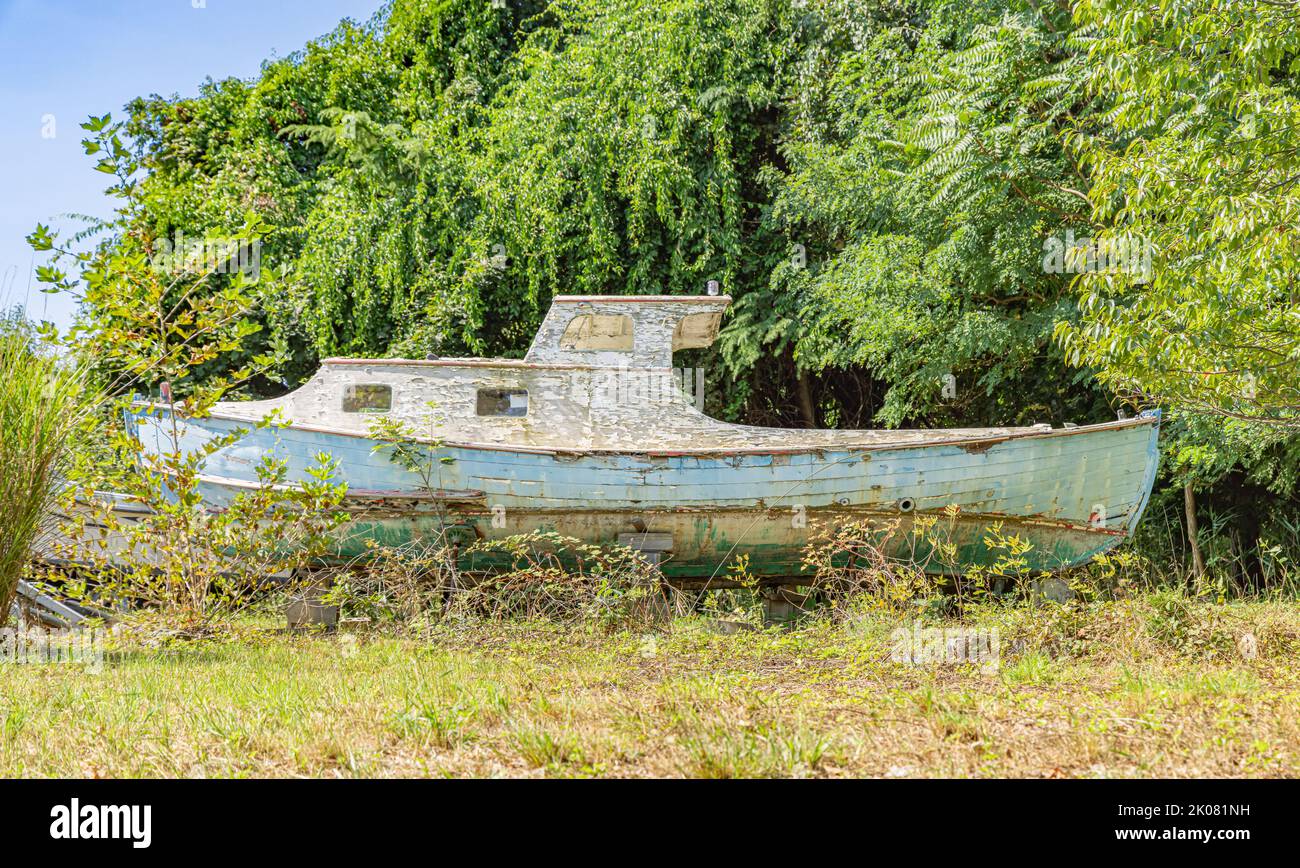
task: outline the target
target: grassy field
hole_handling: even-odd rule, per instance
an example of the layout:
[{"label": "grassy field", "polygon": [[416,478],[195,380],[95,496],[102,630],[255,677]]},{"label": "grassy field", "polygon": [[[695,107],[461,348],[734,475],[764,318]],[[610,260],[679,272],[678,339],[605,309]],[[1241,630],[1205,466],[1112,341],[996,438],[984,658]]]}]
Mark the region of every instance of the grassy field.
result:
[{"label": "grassy field", "polygon": [[1193,603],[1168,594],[1115,603],[987,610],[975,621],[1000,633],[1000,667],[891,663],[892,631],[911,622],[879,613],[785,630],[720,632],[714,622],[686,618],[665,629],[606,632],[533,625],[466,625],[441,628],[421,640],[348,630],[332,636],[287,634],[253,623],[230,638],[152,648],[128,645],[110,653],[97,675],[78,664],[0,665],[0,774],[7,776],[849,776],[1295,776],[1300,769],[1300,606]]}]

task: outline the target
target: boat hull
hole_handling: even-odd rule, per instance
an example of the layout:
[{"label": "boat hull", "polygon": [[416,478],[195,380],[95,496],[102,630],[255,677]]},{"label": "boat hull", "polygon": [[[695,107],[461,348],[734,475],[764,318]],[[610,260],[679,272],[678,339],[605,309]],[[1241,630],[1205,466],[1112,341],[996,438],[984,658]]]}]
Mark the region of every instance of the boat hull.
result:
[{"label": "boat hull", "polygon": [[[906,516],[880,511],[843,508],[816,510],[794,524],[789,510],[682,510],[637,512],[637,518],[647,528],[644,537],[670,535],[674,545],[659,566],[666,576],[685,580],[722,582],[733,578],[733,566],[744,562],[747,575],[789,577],[805,574],[804,557],[811,535],[854,522],[865,528],[868,537],[889,557],[911,561],[932,573],[959,573],[977,566],[991,567],[1009,551],[992,544],[996,534],[1016,537],[1030,546],[1023,558],[1025,569],[1053,571],[1081,564],[1125,540],[1123,530],[1103,531],[1040,520],[1022,520],[999,516],[963,514],[933,516],[933,525],[916,530],[917,513]],[[496,527],[490,512],[464,509],[449,512],[446,519],[429,515],[397,517],[360,516],[340,535],[339,557],[365,557],[371,541],[387,546],[404,546],[436,539],[444,532],[460,544],[534,532],[554,533],[586,542],[606,545],[629,539],[634,546],[640,532],[630,532],[627,513],[614,511],[560,512],[518,510]],[[461,566],[469,570],[502,567],[506,559],[487,553],[466,555]],[[935,544],[951,544],[956,548],[950,557],[935,550]]]},{"label": "boat hull", "polygon": [[[1031,544],[1024,556],[1029,569],[1055,570],[1079,564],[1117,545],[1135,529],[1147,501],[1156,472],[1158,416],[1104,425],[1006,437],[892,447],[696,452],[614,452],[526,449],[480,444],[438,445],[435,479],[422,480],[394,462],[369,438],[289,426],[250,429],[240,441],[213,454],[204,467],[203,499],[219,509],[256,482],[253,470],[267,452],[286,462],[290,480],[303,480],[317,453],[328,453],[339,463],[338,478],[352,490],[353,520],[340,531],[336,558],[362,557],[372,543],[396,545],[436,541],[449,531],[466,539],[495,539],[535,531],[553,532],[589,543],[611,544],[630,531],[671,535],[672,547],[662,566],[667,576],[705,580],[722,576],[743,556],[755,576],[798,576],[806,544],[819,530],[853,521],[871,522],[896,557],[911,553],[918,542],[910,531],[918,516],[936,516],[934,536],[957,547],[956,559],[931,558],[920,540],[922,563],[937,573],[991,565],[1006,552],[986,543],[995,528]],[[237,421],[211,418],[182,421],[180,447],[189,449],[239,426]],[[167,408],[141,413],[134,420],[145,448],[168,449]]]}]

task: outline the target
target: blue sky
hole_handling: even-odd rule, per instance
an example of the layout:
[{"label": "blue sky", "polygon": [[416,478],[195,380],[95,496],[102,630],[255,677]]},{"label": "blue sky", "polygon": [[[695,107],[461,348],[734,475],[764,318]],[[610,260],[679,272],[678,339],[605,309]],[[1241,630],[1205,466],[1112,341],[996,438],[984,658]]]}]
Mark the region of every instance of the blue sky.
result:
[{"label": "blue sky", "polygon": [[140,94],[194,95],[205,78],[254,77],[265,59],[285,56],[332,29],[345,16],[364,23],[382,6],[381,0],[0,0],[0,195],[0,307],[26,303],[30,317],[68,324],[73,311],[71,300],[40,294],[34,281],[27,291],[33,256],[24,239],[38,221],[58,227],[76,225],[59,215],[78,213],[102,216],[111,213],[111,204],[102,194],[106,179],[82,152],[80,123],[90,115],[111,112],[120,117],[122,106]]}]

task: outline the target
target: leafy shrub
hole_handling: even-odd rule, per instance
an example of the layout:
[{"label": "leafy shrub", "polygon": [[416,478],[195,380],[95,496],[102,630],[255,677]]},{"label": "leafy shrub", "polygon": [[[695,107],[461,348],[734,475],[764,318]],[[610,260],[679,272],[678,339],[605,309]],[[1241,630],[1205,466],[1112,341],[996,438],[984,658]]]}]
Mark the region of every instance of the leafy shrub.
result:
[{"label": "leafy shrub", "polygon": [[463,547],[450,533],[425,542],[395,548],[375,546],[369,555],[349,567],[328,599],[374,619],[417,628],[427,622],[484,618],[491,620],[542,619],[563,623],[587,622],[609,627],[661,619],[677,608],[674,592],[662,584],[659,571],[633,550],[620,546],[602,547],[550,532],[537,531],[496,540],[480,540]]},{"label": "leafy shrub", "polygon": [[1146,599],[1149,609],[1145,622],[1146,632],[1159,644],[1182,653],[1196,655],[1203,654],[1214,655],[1230,652],[1234,645],[1234,639],[1226,627],[1221,607],[1206,605],[1178,590],[1164,589],[1155,592]]},{"label": "leafy shrub", "polygon": [[211,441],[198,451],[174,450],[142,457],[142,470],[125,502],[137,508],[128,514],[120,509],[124,499],[107,500],[85,490],[67,492],[68,521],[62,527],[57,553],[75,565],[78,578],[64,581],[63,593],[92,607],[113,601],[164,614],[180,632],[198,636],[249,607],[272,589],[287,591],[333,548],[332,534],[349,516],[339,509],[346,487],[331,480],[335,464],[322,454],[308,472],[307,482],[288,483],[286,464],[267,456],[257,468],[258,485],[236,495],[223,509],[204,504],[199,475],[203,457],[243,436],[238,431]]},{"label": "leafy shrub", "polygon": [[49,510],[70,459],[69,449],[79,425],[93,401],[81,369],[40,352],[23,330],[6,328],[0,332],[0,626],[5,622],[18,581],[28,566],[34,545],[47,526]]}]

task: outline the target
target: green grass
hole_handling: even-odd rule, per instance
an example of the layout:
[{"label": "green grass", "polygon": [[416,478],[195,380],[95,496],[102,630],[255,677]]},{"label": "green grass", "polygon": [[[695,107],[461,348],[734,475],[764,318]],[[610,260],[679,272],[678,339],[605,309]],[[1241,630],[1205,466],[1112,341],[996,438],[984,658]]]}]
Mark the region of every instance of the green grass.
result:
[{"label": "green grass", "polygon": [[[242,631],[237,639],[176,644],[165,650],[129,645],[111,653],[98,675],[75,664],[0,665],[0,774],[8,776],[859,776],[1295,776],[1300,770],[1299,606],[1273,603],[1193,604],[1179,615],[1186,634],[1221,633],[1200,644],[1170,643],[1169,625],[1157,617],[1165,601],[1138,600],[1052,609],[990,609],[974,619],[1003,633],[1003,664],[997,669],[892,663],[883,639],[896,623],[879,614],[836,625],[817,621],[796,629],[721,635],[699,620],[680,620],[664,631],[605,632],[538,625],[488,625],[442,629],[423,641],[362,632],[330,636],[287,635],[261,624]],[[1249,631],[1257,638],[1258,653],[1247,659],[1236,652],[1232,635]]]}]

